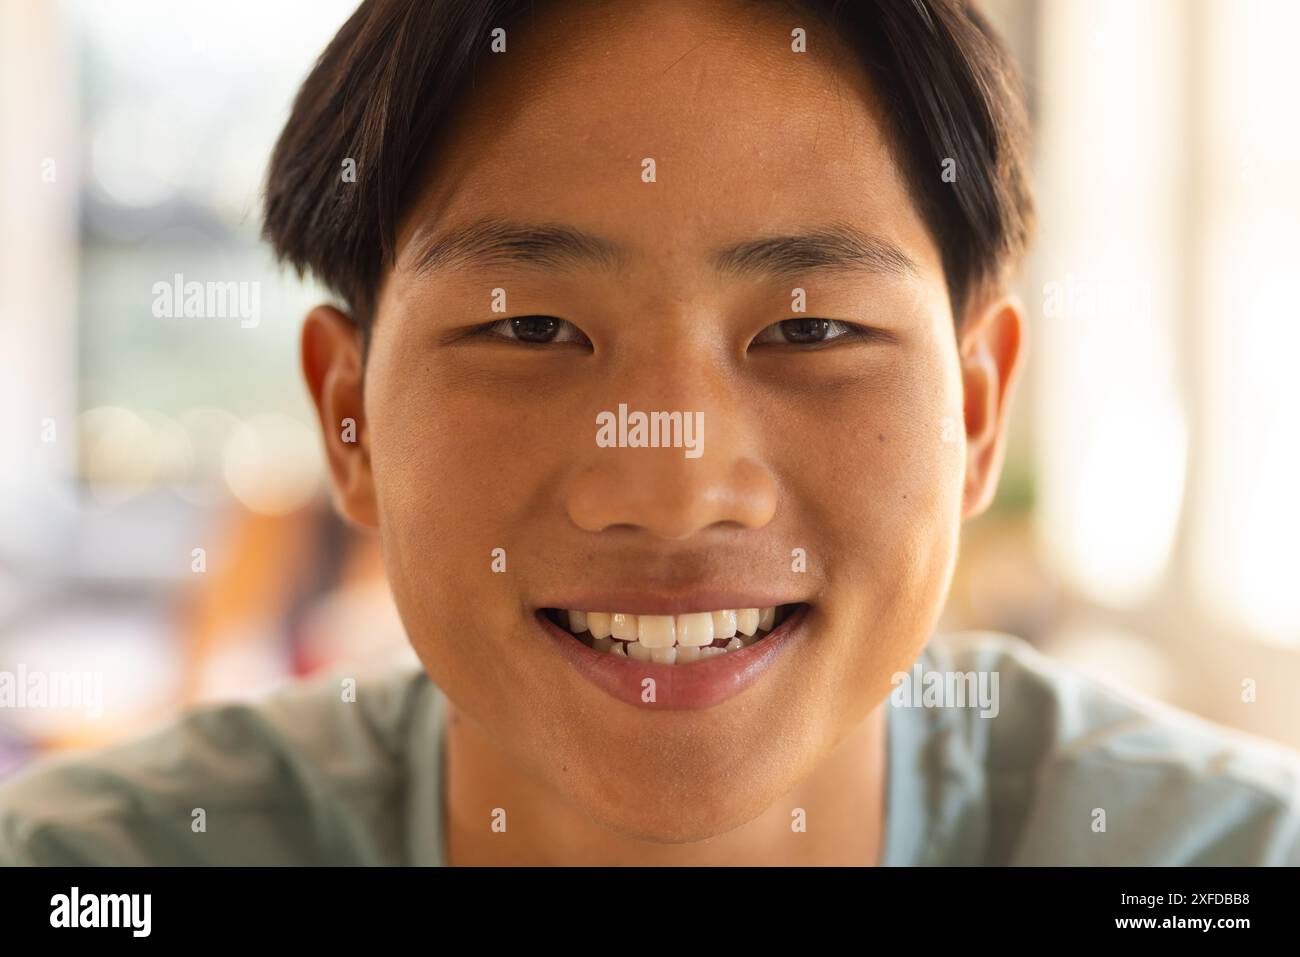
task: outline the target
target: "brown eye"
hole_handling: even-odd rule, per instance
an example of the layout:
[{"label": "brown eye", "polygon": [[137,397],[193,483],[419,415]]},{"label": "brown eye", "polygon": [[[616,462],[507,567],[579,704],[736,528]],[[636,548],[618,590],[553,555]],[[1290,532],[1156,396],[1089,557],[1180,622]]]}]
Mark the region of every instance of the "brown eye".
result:
[{"label": "brown eye", "polygon": [[500,320],[480,327],[472,334],[479,336],[496,338],[533,345],[569,343],[589,343],[586,337],[578,328],[568,321],[545,315],[529,315]]},{"label": "brown eye", "polygon": [[539,343],[552,341],[559,329],[561,321],[553,317],[545,316],[527,316],[510,319],[511,327],[515,337],[523,341]]},{"label": "brown eye", "polygon": [[821,341],[825,339],[830,328],[830,321],[823,319],[811,318],[788,319],[780,323],[782,332],[787,341],[794,343],[804,343]]},{"label": "brown eye", "polygon": [[842,321],[817,318],[792,318],[767,326],[752,342],[756,345],[814,345],[845,337],[857,337],[865,334],[867,330]]}]

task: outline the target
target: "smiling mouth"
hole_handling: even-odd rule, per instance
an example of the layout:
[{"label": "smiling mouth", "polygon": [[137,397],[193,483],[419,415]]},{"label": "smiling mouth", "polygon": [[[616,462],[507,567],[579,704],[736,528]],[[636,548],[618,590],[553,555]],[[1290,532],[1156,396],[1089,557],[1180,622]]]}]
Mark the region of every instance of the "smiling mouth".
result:
[{"label": "smiling mouth", "polygon": [[804,604],[796,603],[765,608],[731,609],[676,615],[640,615],[611,612],[591,612],[546,608],[541,611],[552,622],[591,649],[630,659],[665,664],[688,664],[749,647],[764,640]]}]

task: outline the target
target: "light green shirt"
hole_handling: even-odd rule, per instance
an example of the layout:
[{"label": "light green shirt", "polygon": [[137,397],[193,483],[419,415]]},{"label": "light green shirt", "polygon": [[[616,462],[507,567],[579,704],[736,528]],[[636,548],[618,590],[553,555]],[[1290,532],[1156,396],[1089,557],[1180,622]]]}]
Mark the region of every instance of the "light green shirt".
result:
[{"label": "light green shirt", "polygon": [[[1300,754],[1099,686],[1013,638],[981,632],[935,637],[917,662],[925,672],[998,674],[998,712],[978,707],[902,707],[890,701],[885,864],[1300,865]],[[148,736],[100,751],[39,761],[0,786],[0,864],[438,865],[445,862],[442,822],[444,698],[422,671],[412,667],[358,682],[355,702],[344,702],[338,676],[310,679],[257,701],[196,709]]]}]

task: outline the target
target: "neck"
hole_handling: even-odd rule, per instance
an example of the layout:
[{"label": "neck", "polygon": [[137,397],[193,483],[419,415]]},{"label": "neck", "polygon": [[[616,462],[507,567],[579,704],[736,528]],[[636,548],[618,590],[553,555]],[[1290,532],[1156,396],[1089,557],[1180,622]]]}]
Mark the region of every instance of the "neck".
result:
[{"label": "neck", "polygon": [[[691,866],[728,865],[846,866],[878,864],[883,848],[886,790],[886,702],[875,708],[799,785],[752,820],[707,841],[688,844],[656,844],[623,836],[602,827],[553,789],[525,772],[494,745],[480,727],[447,701],[446,828],[447,863],[458,866],[498,865]],[[507,827],[501,834],[491,830],[493,808],[507,808]],[[803,808],[804,830],[796,830],[795,808]]]}]

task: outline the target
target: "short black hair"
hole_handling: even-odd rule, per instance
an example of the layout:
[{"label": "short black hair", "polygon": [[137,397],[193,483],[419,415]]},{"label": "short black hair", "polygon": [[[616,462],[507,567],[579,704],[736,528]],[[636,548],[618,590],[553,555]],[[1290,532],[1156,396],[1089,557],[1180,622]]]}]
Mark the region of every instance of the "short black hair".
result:
[{"label": "short black hair", "polygon": [[[367,345],[383,270],[395,260],[397,228],[423,183],[440,132],[454,112],[496,27],[511,27],[540,4],[537,0],[364,0],[322,54],[300,89],[272,155],[266,184],[264,234],[280,260],[312,274],[341,297]],[[972,289],[1001,278],[1019,263],[1031,236],[1034,214],[1028,171],[1028,125],[1018,71],[996,32],[969,0],[787,0],[786,6],[814,15],[860,58],[884,110],[891,149],[916,206],[939,248],[955,319],[959,322]],[[345,182],[341,174],[345,158],[355,162],[355,182]]]}]

